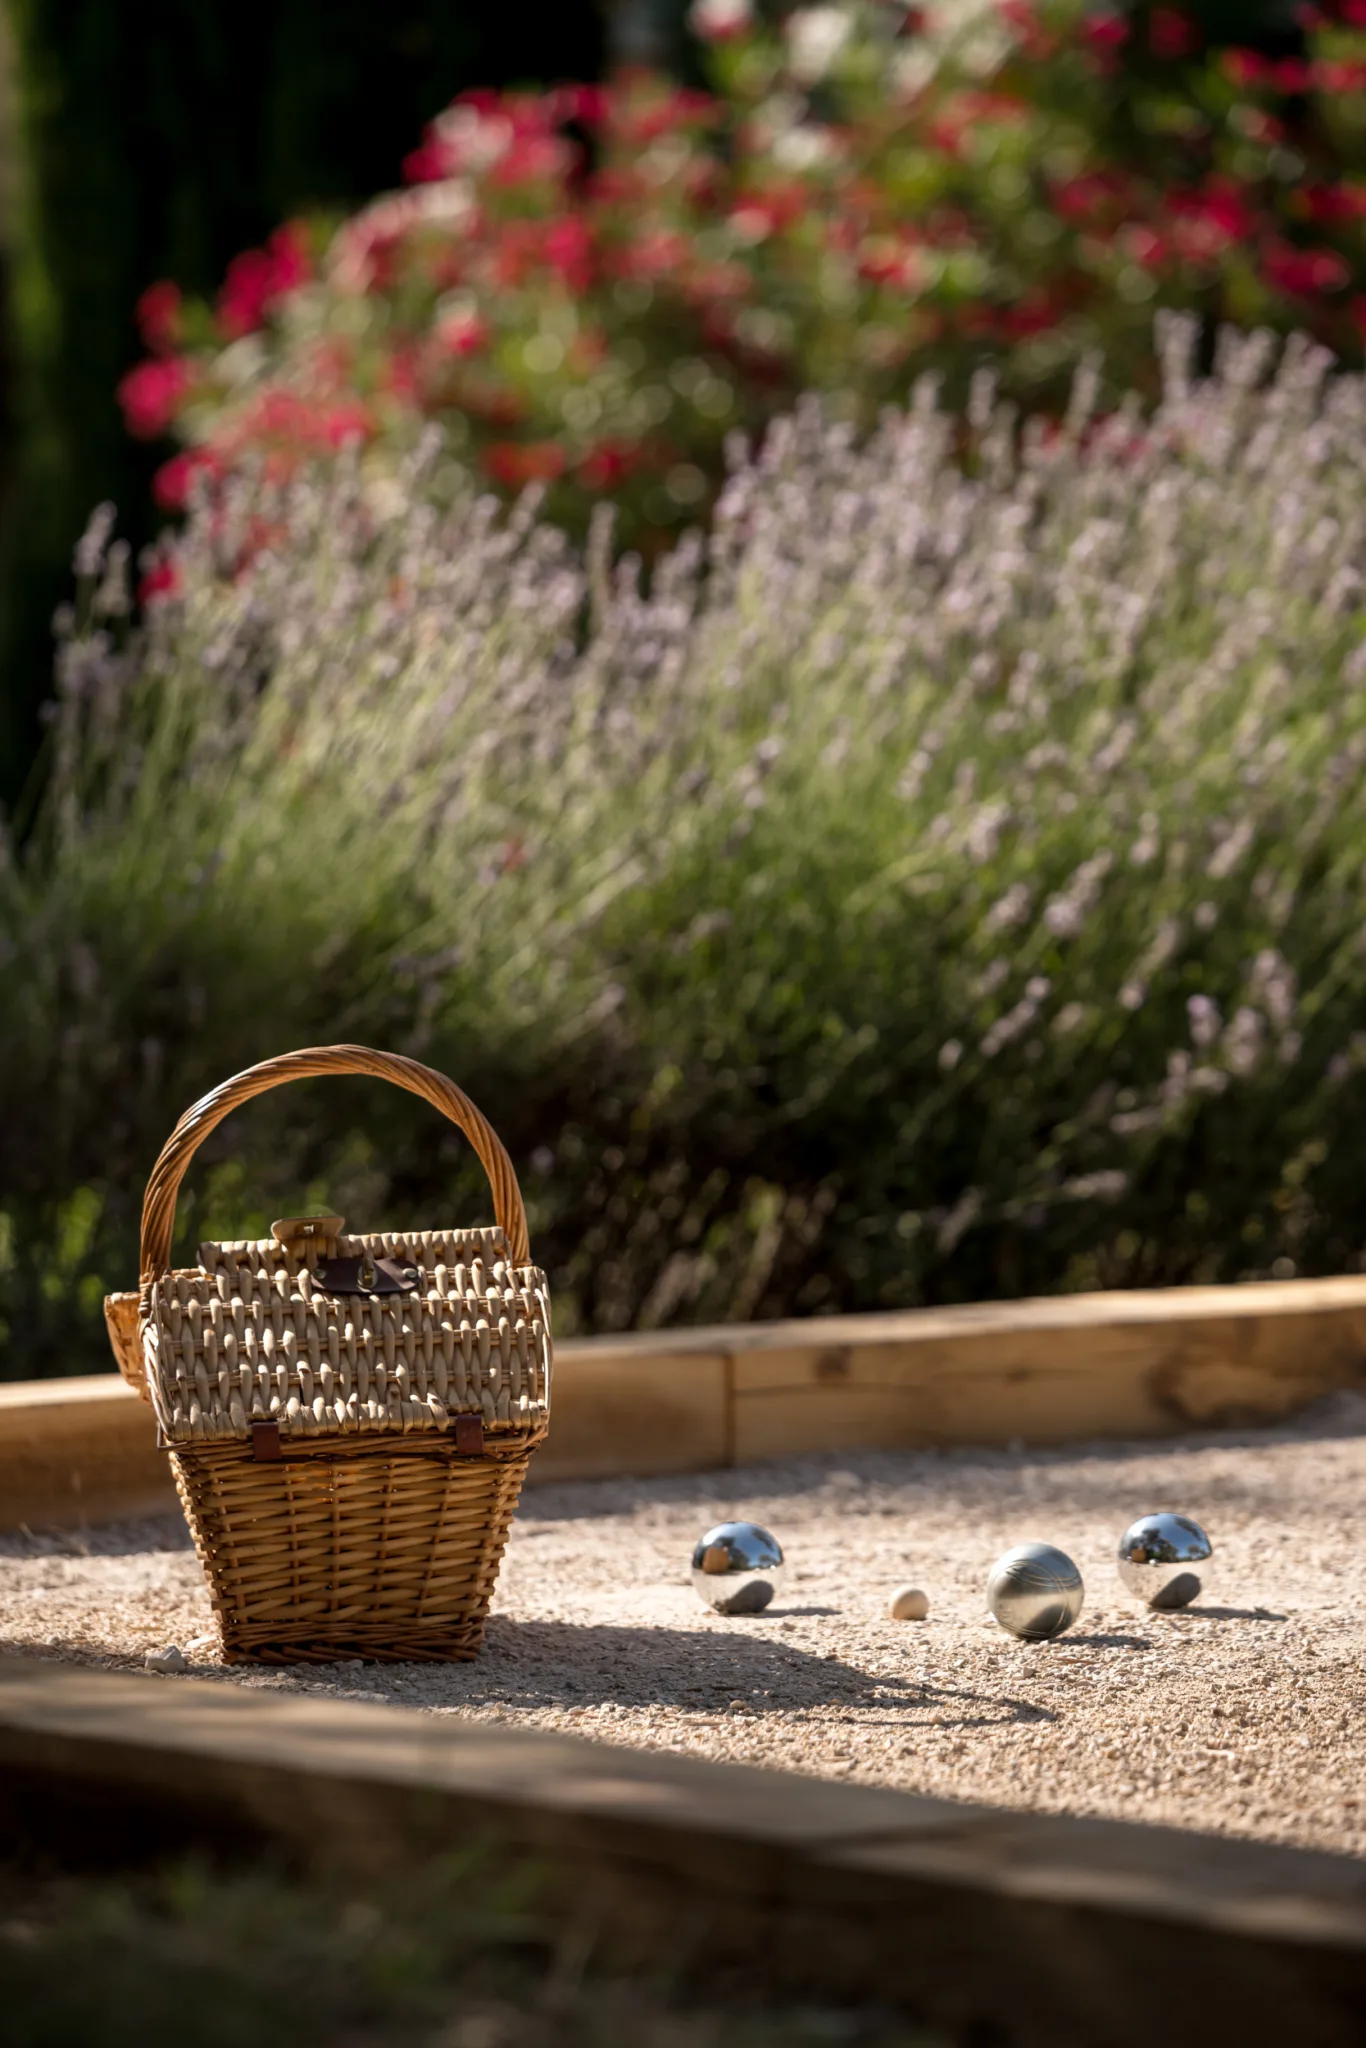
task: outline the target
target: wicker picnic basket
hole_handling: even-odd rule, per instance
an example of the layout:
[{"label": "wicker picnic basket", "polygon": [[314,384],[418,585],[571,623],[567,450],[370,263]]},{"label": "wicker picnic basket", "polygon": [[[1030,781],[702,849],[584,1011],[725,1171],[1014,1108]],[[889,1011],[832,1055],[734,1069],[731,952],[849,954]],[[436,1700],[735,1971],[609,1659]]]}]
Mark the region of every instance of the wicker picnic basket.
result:
[{"label": "wicker picnic basket", "polygon": [[[226,1661],[281,1663],[349,1658],[454,1660],[474,1657],[528,1460],[547,1429],[551,1366],[549,1307],[544,1275],[530,1263],[525,1213],[511,1161],[490,1125],[452,1081],[410,1059],[346,1044],[291,1053],[245,1070],[207,1095],[182,1116],[153,1169],[143,1205],[139,1293],[109,1296],[105,1311],[119,1367],[150,1401],[213,1598]],[[199,1143],[239,1104],[286,1081],[336,1073],[379,1076],[432,1102],[468,1136],[492,1184],[496,1228],[347,1236],[342,1217],[282,1219],[266,1241],[201,1244],[196,1268],[170,1270],[177,1189]]]}]

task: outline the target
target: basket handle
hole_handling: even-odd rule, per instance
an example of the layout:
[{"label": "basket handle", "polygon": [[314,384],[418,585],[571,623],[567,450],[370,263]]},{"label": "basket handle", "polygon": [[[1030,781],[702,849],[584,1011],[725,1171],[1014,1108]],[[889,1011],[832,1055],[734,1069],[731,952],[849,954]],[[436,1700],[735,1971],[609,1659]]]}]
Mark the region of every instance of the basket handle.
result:
[{"label": "basket handle", "polygon": [[496,1219],[507,1239],[513,1265],[529,1264],[529,1239],[524,1207],[512,1161],[492,1127],[466,1095],[444,1075],[412,1059],[356,1045],[307,1048],[261,1062],[225,1081],[185,1111],[160,1153],[148,1183],[142,1210],[140,1272],[143,1288],[169,1271],[177,1194],[185,1172],[203,1139],[233,1110],[256,1095],[289,1081],[334,1074],[358,1074],[384,1079],[431,1102],[465,1133],[483,1165],[492,1189]]}]

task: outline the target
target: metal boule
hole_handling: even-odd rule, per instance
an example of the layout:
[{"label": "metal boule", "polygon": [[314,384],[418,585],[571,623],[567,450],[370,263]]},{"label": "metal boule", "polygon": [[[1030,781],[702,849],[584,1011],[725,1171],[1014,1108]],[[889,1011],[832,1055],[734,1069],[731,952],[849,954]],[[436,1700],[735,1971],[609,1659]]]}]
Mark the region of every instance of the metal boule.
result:
[{"label": "metal boule", "polygon": [[1076,1565],[1063,1551],[1043,1542],[1027,1542],[1010,1549],[995,1561],[987,1581],[987,1604],[996,1622],[1021,1639],[1033,1642],[1050,1640],[1069,1628],[1081,1612],[1084,1595],[1083,1581]]},{"label": "metal boule", "polygon": [[1140,1517],[1125,1532],[1118,1546],[1117,1569],[1124,1588],[1154,1609],[1172,1611],[1188,1605],[1202,1589],[1200,1570],[1213,1554],[1213,1546],[1203,1529],[1190,1518],[1173,1512],[1157,1512]]},{"label": "metal boule", "polygon": [[758,1614],[771,1603],[783,1579],[784,1563],[782,1549],[768,1531],[751,1522],[726,1522],[706,1532],[695,1547],[691,1563],[691,1582],[703,1601],[721,1613],[734,1616]]}]

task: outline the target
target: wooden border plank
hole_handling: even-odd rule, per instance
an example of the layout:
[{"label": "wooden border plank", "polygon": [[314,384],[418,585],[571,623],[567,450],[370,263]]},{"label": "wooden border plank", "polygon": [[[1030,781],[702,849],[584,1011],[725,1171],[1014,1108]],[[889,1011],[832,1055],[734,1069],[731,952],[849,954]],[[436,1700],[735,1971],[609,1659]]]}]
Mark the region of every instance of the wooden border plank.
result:
[{"label": "wooden border plank", "polygon": [[[590,1339],[564,1346],[557,1364],[555,1419],[577,1399],[576,1373],[591,1359],[599,1396],[628,1410],[641,1360],[673,1359],[682,1374],[691,1354],[723,1354],[729,1361],[729,1463],[739,1463],[843,1449],[1082,1441],[1097,1436],[1156,1436],[1189,1429],[1276,1421],[1329,1391],[1366,1384],[1366,1277],[1347,1276],[1313,1281],[1095,1294]],[[673,1467],[653,1465],[654,1447],[642,1434],[630,1470],[644,1474]]]},{"label": "wooden border plank", "polygon": [[167,1457],[158,1449],[152,1409],[115,1373],[72,1378],[0,1384],[0,1531],[27,1527],[78,1527],[166,1512],[176,1504]]},{"label": "wooden border plank", "polygon": [[[1309,1281],[1090,1295],[563,1341],[557,1348],[550,1438],[530,1467],[530,1483],[631,1474],[647,1476],[837,1450],[1157,1436],[1186,1429],[1273,1422],[1336,1388],[1366,1385],[1366,1276]],[[173,1499],[147,1407],[111,1373],[73,1379],[0,1385],[0,1526],[71,1526],[165,1509]]]},{"label": "wooden border plank", "polygon": [[702,1345],[680,1352],[661,1353],[639,1340],[626,1356],[571,1342],[557,1349],[554,1368],[551,1431],[530,1465],[531,1483],[567,1478],[611,1477],[628,1471],[658,1474],[704,1470],[731,1462],[730,1363],[724,1349]]}]

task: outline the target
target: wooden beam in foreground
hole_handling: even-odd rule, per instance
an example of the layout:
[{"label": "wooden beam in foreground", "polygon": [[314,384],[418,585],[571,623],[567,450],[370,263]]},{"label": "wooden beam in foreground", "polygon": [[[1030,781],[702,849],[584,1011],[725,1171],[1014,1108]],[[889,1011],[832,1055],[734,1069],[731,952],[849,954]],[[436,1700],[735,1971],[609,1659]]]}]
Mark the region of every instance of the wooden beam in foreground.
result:
[{"label": "wooden beam in foreground", "polygon": [[1021,2048],[1203,2048],[1220,2041],[1248,2048],[1359,2048],[1366,2003],[1366,1864],[1337,1856],[1121,1823],[1015,1813],[405,1710],[252,1690],[222,1683],[117,1676],[35,1659],[0,1658],[0,1830],[14,1849],[124,1864],[155,1853],[280,1851],[327,1874],[412,1866],[424,1855],[482,1843],[489,1876],[535,1864],[547,1912],[591,1929],[607,1960],[623,1967],[741,1969],[748,1981],[907,2003],[961,2040],[1007,2041]]},{"label": "wooden beam in foreground", "polygon": [[[862,1447],[909,1448],[1156,1436],[1189,1429],[1278,1421],[1321,1394],[1366,1383],[1366,1276],[1311,1281],[1084,1295],[907,1312],[669,1331],[566,1341],[557,1348],[550,1437],[531,1464],[531,1483],[631,1473],[643,1476]],[[155,1448],[150,1410],[116,1376],[0,1385],[0,1526],[70,1526],[150,1512],[173,1503],[164,1461]]]}]

